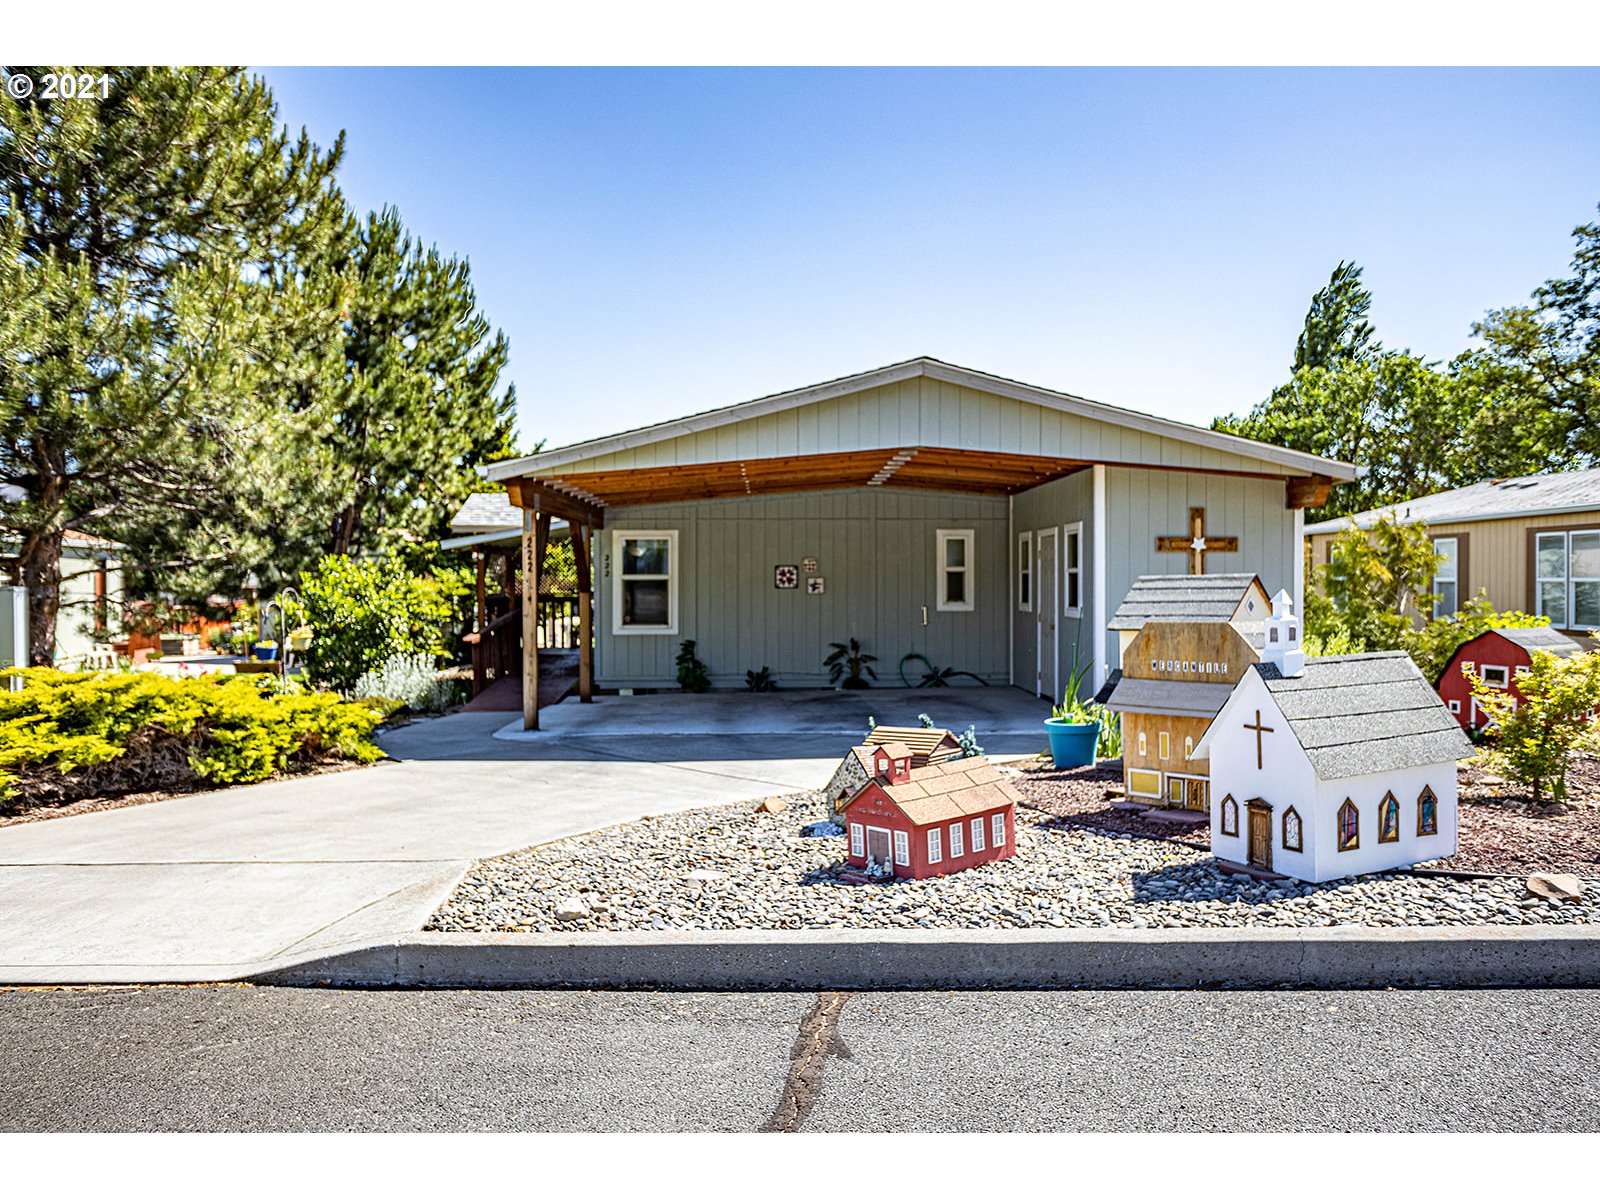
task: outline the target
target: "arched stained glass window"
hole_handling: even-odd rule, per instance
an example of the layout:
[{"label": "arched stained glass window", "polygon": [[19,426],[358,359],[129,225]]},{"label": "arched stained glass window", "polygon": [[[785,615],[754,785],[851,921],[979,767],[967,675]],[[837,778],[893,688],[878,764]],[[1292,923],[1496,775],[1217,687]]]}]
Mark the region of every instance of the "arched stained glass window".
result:
[{"label": "arched stained glass window", "polygon": [[1343,851],[1353,850],[1359,847],[1359,816],[1356,807],[1348,797],[1338,811],[1338,850]]},{"label": "arched stained glass window", "polygon": [[1284,812],[1282,819],[1282,842],[1284,849],[1298,852],[1303,850],[1302,829],[1301,819],[1296,809],[1292,806]]},{"label": "arched stained glass window", "polygon": [[1238,836],[1239,814],[1238,805],[1232,796],[1228,795],[1223,800],[1221,810],[1221,830],[1224,835]]},{"label": "arched stained glass window", "polygon": [[1399,841],[1400,815],[1399,804],[1392,792],[1387,792],[1380,805],[1379,816],[1379,832],[1378,839],[1380,843],[1390,843]]},{"label": "arched stained glass window", "polygon": [[1418,836],[1434,835],[1438,833],[1437,812],[1437,800],[1430,787],[1425,786],[1418,800]]}]

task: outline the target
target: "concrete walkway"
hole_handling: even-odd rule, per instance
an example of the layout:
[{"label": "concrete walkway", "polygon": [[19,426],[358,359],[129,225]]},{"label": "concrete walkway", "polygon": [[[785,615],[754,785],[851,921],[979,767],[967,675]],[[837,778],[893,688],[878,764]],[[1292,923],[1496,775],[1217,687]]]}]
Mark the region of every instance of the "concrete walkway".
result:
[{"label": "concrete walkway", "polygon": [[203,793],[163,802],[0,829],[0,983],[143,982],[213,980],[246,976],[285,960],[414,932],[474,860],[656,813],[821,787],[841,752],[839,737],[802,733],[776,745],[771,737],[614,736],[515,742],[492,736],[507,723],[504,713],[463,713],[413,724],[386,735],[382,744],[397,760],[358,770]]}]

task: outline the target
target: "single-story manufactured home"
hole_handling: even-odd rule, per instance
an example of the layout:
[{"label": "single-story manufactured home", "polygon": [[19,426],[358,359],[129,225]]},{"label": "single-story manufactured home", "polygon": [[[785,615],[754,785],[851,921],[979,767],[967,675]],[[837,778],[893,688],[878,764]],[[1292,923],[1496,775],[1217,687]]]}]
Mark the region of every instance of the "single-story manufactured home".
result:
[{"label": "single-story manufactured home", "polygon": [[[1086,667],[1082,687],[1092,694],[1119,660],[1118,636],[1107,628],[1112,608],[1141,574],[1253,572],[1268,590],[1303,594],[1303,510],[1323,503],[1332,485],[1356,477],[1349,464],[1119,408],[925,357],[492,465],[486,477],[502,482],[523,516],[524,569],[542,561],[552,519],[565,520],[573,530],[581,613],[580,690],[675,688],[680,643],[691,639],[714,687],[737,688],[764,666],[780,688],[829,686],[829,645],[855,640],[876,663],[881,687],[947,668],[1056,699],[1075,664]],[[537,699],[525,685],[525,723],[537,726]]]}]

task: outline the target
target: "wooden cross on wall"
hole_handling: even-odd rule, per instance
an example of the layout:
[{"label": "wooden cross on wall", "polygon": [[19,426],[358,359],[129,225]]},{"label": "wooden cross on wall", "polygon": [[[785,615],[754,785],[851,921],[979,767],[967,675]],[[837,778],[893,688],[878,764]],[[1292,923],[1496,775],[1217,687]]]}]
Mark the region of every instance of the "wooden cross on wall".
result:
[{"label": "wooden cross on wall", "polygon": [[1189,555],[1188,575],[1201,575],[1205,574],[1205,557],[1207,553],[1231,553],[1239,551],[1239,544],[1237,536],[1207,536],[1205,530],[1205,508],[1197,507],[1189,510],[1190,532],[1188,536],[1158,536],[1156,540],[1156,551],[1166,553],[1185,553]]},{"label": "wooden cross on wall", "polygon": [[1263,726],[1261,712],[1258,708],[1255,712],[1255,725],[1247,723],[1243,726],[1247,730],[1253,730],[1256,735],[1258,758],[1258,770],[1263,769],[1263,757],[1262,734],[1266,732],[1273,732],[1275,728]]}]

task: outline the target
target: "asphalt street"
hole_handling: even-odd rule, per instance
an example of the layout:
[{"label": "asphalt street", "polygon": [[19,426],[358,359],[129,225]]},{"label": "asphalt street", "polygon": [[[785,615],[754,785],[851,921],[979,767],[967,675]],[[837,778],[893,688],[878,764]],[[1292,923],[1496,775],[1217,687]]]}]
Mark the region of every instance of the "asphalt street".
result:
[{"label": "asphalt street", "polygon": [[356,991],[221,986],[0,991],[0,1130],[131,1130],[1595,1130],[1600,1128],[1600,991],[753,993]]}]

